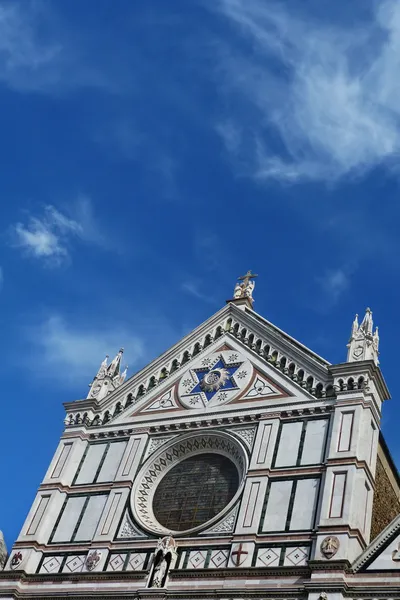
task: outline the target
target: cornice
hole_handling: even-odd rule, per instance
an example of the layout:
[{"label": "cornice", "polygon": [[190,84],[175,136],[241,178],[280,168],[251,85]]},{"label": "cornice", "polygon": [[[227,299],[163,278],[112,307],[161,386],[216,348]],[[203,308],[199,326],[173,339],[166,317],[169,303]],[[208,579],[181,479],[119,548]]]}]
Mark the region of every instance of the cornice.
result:
[{"label": "cornice", "polygon": [[392,398],[388,389],[381,370],[372,360],[367,360],[365,361],[360,361],[340,363],[330,366],[330,370],[333,376],[338,376],[342,375],[346,377],[352,375],[356,376],[361,372],[367,372],[370,379],[373,379],[379,393],[381,400],[387,400]]}]

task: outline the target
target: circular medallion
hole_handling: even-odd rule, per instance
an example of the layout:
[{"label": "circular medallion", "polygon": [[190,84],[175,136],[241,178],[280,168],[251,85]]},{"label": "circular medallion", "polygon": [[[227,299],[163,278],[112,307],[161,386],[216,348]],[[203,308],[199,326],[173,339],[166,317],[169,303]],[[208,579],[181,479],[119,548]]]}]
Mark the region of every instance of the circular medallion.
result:
[{"label": "circular medallion", "polygon": [[209,405],[216,406],[230,401],[240,394],[249,383],[254,369],[247,357],[238,351],[225,350],[220,352],[212,353],[206,356],[200,356],[190,369],[181,378],[178,389],[179,400],[187,408],[201,408]]}]

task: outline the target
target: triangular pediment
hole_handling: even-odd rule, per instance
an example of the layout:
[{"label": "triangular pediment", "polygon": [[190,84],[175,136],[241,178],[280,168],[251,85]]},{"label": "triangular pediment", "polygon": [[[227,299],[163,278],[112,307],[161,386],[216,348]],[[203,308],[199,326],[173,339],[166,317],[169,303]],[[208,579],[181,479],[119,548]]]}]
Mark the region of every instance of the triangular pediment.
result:
[{"label": "triangular pediment", "polygon": [[400,515],[398,515],[377,537],[366,549],[360,557],[354,562],[353,569],[355,572],[384,571],[400,571]]},{"label": "triangular pediment", "polygon": [[[221,412],[221,407],[257,404],[260,408],[263,403],[285,403],[296,395],[298,401],[311,401],[313,396],[323,397],[332,379],[327,362],[251,310],[237,307],[231,302],[140,372],[128,380],[117,390],[92,408],[98,416],[97,424],[108,422],[121,424],[144,415],[167,414],[172,418],[181,410]],[[213,369],[230,382],[214,390],[212,379],[218,376],[215,372],[208,375]]]}]

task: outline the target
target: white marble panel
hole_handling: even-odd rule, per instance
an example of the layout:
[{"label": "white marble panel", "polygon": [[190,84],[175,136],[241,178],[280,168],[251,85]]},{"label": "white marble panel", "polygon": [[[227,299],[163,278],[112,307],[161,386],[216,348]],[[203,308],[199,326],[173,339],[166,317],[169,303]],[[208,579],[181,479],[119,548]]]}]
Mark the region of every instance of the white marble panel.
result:
[{"label": "white marble panel", "polygon": [[50,495],[41,496],[38,507],[37,507],[36,511],[27,531],[27,535],[31,535],[35,534],[43,517],[47,507],[50,500]]},{"label": "white marble panel", "polygon": [[274,567],[279,566],[280,556],[281,552],[281,548],[277,547],[272,548],[260,548],[258,551],[256,561],[256,567]]},{"label": "white marble panel", "polygon": [[62,446],[61,452],[54,467],[54,469],[51,475],[51,479],[58,478],[60,476],[72,449],[72,443],[67,443]]},{"label": "white marble panel", "polygon": [[211,551],[210,559],[209,563],[208,568],[222,568],[226,567],[229,555],[229,550],[225,549],[216,549]]},{"label": "white marble panel", "polygon": [[283,531],[285,528],[287,517],[288,509],[293,482],[292,480],[281,481],[272,481],[267,502],[267,507],[264,519],[263,527],[263,531]]},{"label": "white marble panel", "polygon": [[347,473],[333,473],[333,481],[331,501],[329,513],[329,518],[338,518],[342,517],[343,505],[346,482]]},{"label": "white marble panel", "polygon": [[290,530],[308,530],[312,529],[315,518],[315,514],[319,484],[319,479],[313,479],[298,479],[297,484],[290,525]]},{"label": "white marble panel", "polygon": [[39,571],[39,573],[47,573],[45,574],[54,573],[58,573],[61,567],[61,565],[63,557],[57,556],[48,556],[44,558],[43,562]]},{"label": "white marble panel", "polygon": [[52,540],[54,542],[65,542],[70,540],[71,538],[77,522],[79,518],[86,499],[85,495],[80,497],[70,497],[67,502],[60,520]]},{"label": "white marble panel", "polygon": [[117,553],[119,554],[114,554],[111,556],[106,569],[108,571],[122,571],[127,555],[126,553]]},{"label": "white marble panel", "polygon": [[114,442],[110,444],[110,445],[99,474],[97,478],[97,482],[104,482],[113,481],[120,464],[122,456],[126,447],[127,443],[125,440],[120,442]]},{"label": "white marble panel", "polygon": [[351,440],[353,427],[354,415],[354,411],[350,411],[348,412],[343,412],[341,416],[341,420],[339,436],[337,452],[346,452],[350,450],[351,446]]},{"label": "white marble panel", "polygon": [[91,496],[80,524],[75,537],[75,541],[91,540],[93,537],[95,532],[108,496],[104,494],[102,495],[97,495]]},{"label": "white marble panel", "polygon": [[190,551],[189,557],[187,565],[187,568],[191,568],[195,569],[204,568],[205,562],[207,555],[207,550],[203,550],[199,549],[200,550],[196,550]]},{"label": "white marble panel", "polygon": [[296,465],[303,424],[302,422],[294,422],[290,423],[284,423],[282,427],[277,456],[276,455],[275,467],[282,467]]},{"label": "white marble panel", "polygon": [[106,448],[107,444],[91,444],[85,457],[79,473],[74,483],[77,484],[92,483],[95,477],[96,473],[98,469],[103,455]]},{"label": "white marble panel", "polygon": [[68,556],[63,567],[62,572],[70,573],[81,572],[85,563],[86,555],[74,555],[72,556]]},{"label": "white marble panel", "polygon": [[126,569],[126,570],[130,571],[135,570],[142,570],[144,567],[144,565],[146,557],[146,553],[144,553],[132,552],[129,559]]},{"label": "white marble panel", "polygon": [[290,547],[286,548],[284,562],[284,566],[306,566],[308,560],[309,552],[309,548],[307,547],[300,546],[294,548]]},{"label": "white marble panel", "polygon": [[328,425],[328,419],[320,419],[316,420],[308,420],[301,459],[301,465],[321,464],[324,459],[324,454],[325,438]]}]

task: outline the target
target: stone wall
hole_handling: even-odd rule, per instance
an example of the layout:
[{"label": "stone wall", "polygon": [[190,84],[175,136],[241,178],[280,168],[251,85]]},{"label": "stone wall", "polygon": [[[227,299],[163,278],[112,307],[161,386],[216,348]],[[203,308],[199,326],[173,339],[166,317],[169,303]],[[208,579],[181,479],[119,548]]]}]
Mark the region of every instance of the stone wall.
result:
[{"label": "stone wall", "polygon": [[400,512],[400,491],[385,455],[380,446],[379,448],[376,469],[376,484],[372,514],[371,535],[371,541],[375,539],[378,535]]}]

